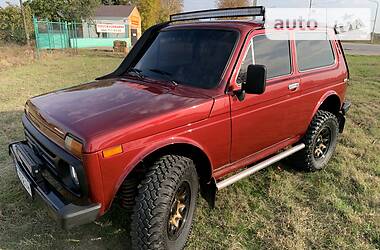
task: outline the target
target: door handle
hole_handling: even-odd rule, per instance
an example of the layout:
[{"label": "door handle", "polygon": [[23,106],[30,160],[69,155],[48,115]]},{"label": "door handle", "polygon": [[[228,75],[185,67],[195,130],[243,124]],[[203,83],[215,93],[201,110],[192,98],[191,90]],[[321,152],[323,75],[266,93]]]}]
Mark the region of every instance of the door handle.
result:
[{"label": "door handle", "polygon": [[299,83],[297,82],[298,83],[293,83],[288,85],[288,89],[292,91],[293,91],[299,88]]}]

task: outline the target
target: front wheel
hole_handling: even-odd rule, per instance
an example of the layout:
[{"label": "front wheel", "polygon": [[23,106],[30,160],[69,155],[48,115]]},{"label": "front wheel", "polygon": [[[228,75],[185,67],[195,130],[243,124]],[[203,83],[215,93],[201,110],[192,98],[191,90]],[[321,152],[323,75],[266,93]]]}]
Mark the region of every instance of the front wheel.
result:
[{"label": "front wheel", "polygon": [[195,210],[199,187],[198,178],[194,163],[191,159],[182,156],[172,155],[166,155],[154,162],[147,172],[145,177],[139,186],[132,220],[131,231],[132,245],[134,249],[183,249],[186,243],[191,230]]},{"label": "front wheel", "polygon": [[336,116],[328,111],[319,110],[314,117],[302,141],[305,145],[304,149],[298,152],[291,158],[293,163],[298,166],[310,171],[314,171],[319,170],[325,167],[332,156],[335,150],[337,142],[337,138],[339,133],[339,124]]}]

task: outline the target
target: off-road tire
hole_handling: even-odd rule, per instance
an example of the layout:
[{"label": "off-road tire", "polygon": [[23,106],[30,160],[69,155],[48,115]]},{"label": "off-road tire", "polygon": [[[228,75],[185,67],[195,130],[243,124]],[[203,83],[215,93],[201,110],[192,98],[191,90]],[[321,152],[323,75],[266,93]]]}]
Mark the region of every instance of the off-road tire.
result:
[{"label": "off-road tire", "polygon": [[[311,123],[306,133],[301,142],[305,144],[305,148],[295,154],[289,159],[291,164],[304,169],[307,171],[315,171],[323,169],[331,158],[334,152],[336,147],[339,130],[339,125],[337,117],[333,114],[327,111],[319,110],[313,118]],[[330,143],[324,158],[316,160],[314,153],[315,148],[318,136],[319,136],[322,130],[327,128],[331,132],[330,137],[331,135]]]},{"label": "off-road tire", "polygon": [[[175,155],[167,155],[158,159],[150,166],[138,188],[138,193],[136,197],[136,201],[132,216],[131,233],[132,249],[183,249],[186,243],[192,227],[192,223],[196,206],[199,186],[198,178],[195,166],[192,160],[186,157]],[[169,239],[168,224],[171,208],[175,195],[180,186],[184,182],[188,184],[190,188],[190,203],[185,221],[177,239]]]}]

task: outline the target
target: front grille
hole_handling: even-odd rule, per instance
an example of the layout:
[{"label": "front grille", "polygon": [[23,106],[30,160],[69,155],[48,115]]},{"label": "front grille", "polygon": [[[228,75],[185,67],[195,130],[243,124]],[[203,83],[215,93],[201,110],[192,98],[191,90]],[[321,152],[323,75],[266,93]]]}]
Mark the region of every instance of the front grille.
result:
[{"label": "front grille", "polygon": [[32,122],[35,127],[39,129],[39,130],[53,141],[59,145],[62,146],[64,145],[64,135],[61,134],[57,132],[57,128],[43,119],[41,115],[34,110],[32,108],[27,115],[29,120]]},{"label": "front grille", "polygon": [[25,133],[26,138],[28,142],[38,155],[43,158],[43,159],[49,168],[58,176],[57,169],[59,158],[48,149],[40,143],[33,137],[29,131],[25,129],[24,131]]},{"label": "front grille", "polygon": [[[23,121],[24,125],[24,132],[28,143],[44,164],[43,172],[45,172],[45,176],[51,176],[67,191],[79,198],[87,196],[87,188],[85,178],[81,161],[77,159],[51,140],[35,127],[27,117],[24,117]],[[75,185],[71,177],[70,170],[70,165],[77,166],[77,169],[81,169],[80,173],[81,177],[80,186]]]}]

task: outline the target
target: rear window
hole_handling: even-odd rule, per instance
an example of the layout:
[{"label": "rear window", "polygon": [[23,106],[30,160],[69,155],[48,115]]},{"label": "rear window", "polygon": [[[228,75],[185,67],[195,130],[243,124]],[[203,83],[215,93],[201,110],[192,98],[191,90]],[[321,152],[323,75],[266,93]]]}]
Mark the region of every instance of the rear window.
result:
[{"label": "rear window", "polygon": [[297,34],[296,37],[296,44],[297,58],[298,66],[300,71],[310,70],[332,65],[334,64],[335,60],[331,44],[329,40],[297,40]]}]

